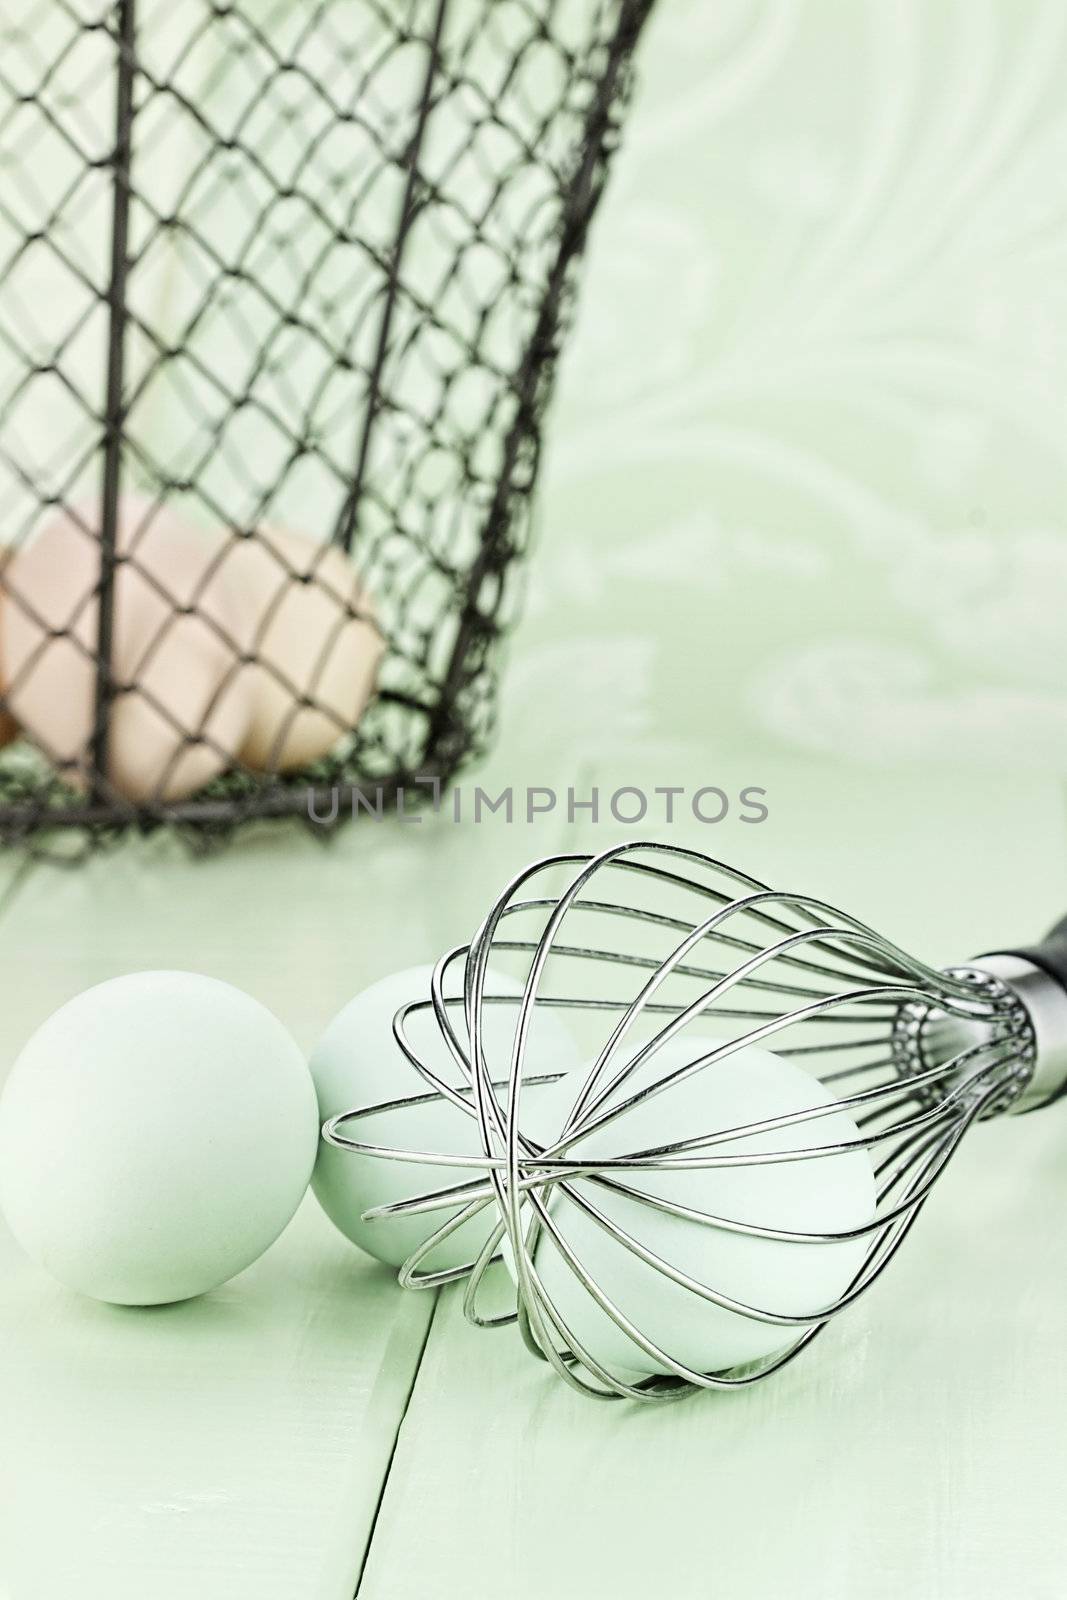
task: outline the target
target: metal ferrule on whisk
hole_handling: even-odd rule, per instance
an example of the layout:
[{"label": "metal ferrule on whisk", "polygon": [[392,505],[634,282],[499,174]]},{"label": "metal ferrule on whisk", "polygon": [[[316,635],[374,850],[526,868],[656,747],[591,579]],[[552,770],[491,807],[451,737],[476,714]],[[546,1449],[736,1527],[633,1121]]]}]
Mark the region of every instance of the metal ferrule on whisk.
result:
[{"label": "metal ferrule on whisk", "polygon": [[1025,955],[1006,952],[984,956],[972,964],[978,969],[988,973],[1008,986],[1025,1009],[1032,1035],[1033,1064],[1025,1083],[1009,1109],[1015,1113],[1038,1109],[1057,1099],[1067,1088],[1067,991],[1057,977]]}]

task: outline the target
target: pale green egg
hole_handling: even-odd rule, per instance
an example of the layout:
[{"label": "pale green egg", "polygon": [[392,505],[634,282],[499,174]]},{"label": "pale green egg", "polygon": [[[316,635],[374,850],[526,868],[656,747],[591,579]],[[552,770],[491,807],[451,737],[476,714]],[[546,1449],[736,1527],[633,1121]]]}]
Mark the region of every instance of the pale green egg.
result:
[{"label": "pale green egg", "polygon": [[282,1232],[306,1191],[315,1158],[318,1120],[314,1090],[304,1056],[278,1020],[262,1004],[224,982],[186,972],[133,973],[101,984],[68,1001],[41,1026],[21,1051],[0,1097],[0,1205],[13,1234],[28,1254],[63,1283],[92,1297],[124,1305],[181,1301],[212,1289],[253,1263]]},{"label": "pale green egg", "polygon": [[[433,967],[426,966],[389,975],[355,997],[335,1018],[310,1056],[323,1122],[347,1110],[431,1092],[429,1086],[407,1059],[393,1036],[393,1015],[408,1002],[429,1000]],[[461,1207],[363,1221],[364,1211],[484,1178],[484,1172],[456,1166],[418,1164],[344,1150],[322,1142],[312,1188],[333,1223],[358,1246],[389,1265],[399,1267],[428,1237],[458,1213]],[[380,1112],[340,1128],[351,1139],[389,1149],[476,1157],[483,1152],[477,1122],[446,1099]],[[522,986],[505,975],[489,972],[486,979],[486,994],[510,997],[510,1004],[485,1003],[483,1051],[495,1081],[507,1080]],[[556,1011],[539,1007],[532,1016],[526,1051],[526,1076],[567,1072],[580,1060],[577,1045]],[[479,1253],[499,1217],[492,1203],[437,1245],[420,1266],[423,1271],[451,1270],[469,1264]],[[428,1067],[454,1088],[466,1084],[430,1009],[411,1014],[405,1029],[411,1048]],[[447,1008],[463,1051],[470,1050],[461,1002]],[[460,985],[455,975],[448,978],[448,993],[456,994]]]},{"label": "pale green egg", "polygon": [[[631,1168],[611,1173],[634,1197],[582,1177],[572,1180],[573,1191],[653,1257],[740,1305],[813,1323],[846,1292],[866,1260],[877,1203],[873,1168],[856,1122],[827,1089],[797,1063],[750,1044],[624,1110],[614,1121],[573,1141],[568,1152],[574,1159],[633,1156],[730,1131],[730,1137],[705,1151],[739,1163],[714,1167]],[[718,1372],[773,1355],[794,1342],[808,1325],[765,1321],[709,1300],[668,1276],[626,1246],[557,1187],[548,1199],[548,1211],[565,1244],[620,1314],[660,1350],[698,1372]],[[671,1370],[631,1338],[593,1298],[548,1230],[542,1230],[533,1261],[543,1289],[570,1332],[600,1364],[633,1382]],[[716,1049],[723,1041],[684,1033],[664,1043],[607,1096],[599,1109],[606,1112]],[[544,1145],[556,1143],[587,1077],[584,1067],[544,1092],[531,1106],[527,1129]],[[716,1226],[644,1204],[641,1193],[742,1228]],[[830,1236],[820,1243],[746,1233],[744,1226]],[[818,1113],[810,1119],[736,1135],[732,1130],[803,1112]],[[760,1161],[771,1152],[809,1152],[841,1145],[840,1153]],[[603,1081],[608,1083],[628,1058],[622,1051]],[[514,1278],[513,1252],[505,1245],[502,1258]]]}]

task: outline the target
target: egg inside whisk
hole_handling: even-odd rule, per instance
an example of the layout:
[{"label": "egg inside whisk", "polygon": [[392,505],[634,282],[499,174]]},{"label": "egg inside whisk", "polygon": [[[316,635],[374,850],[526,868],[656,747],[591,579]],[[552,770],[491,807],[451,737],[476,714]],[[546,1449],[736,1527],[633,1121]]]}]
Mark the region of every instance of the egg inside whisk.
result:
[{"label": "egg inside whisk", "polygon": [[[534,1298],[544,1332],[562,1349],[578,1347],[598,1365],[632,1382],[685,1367],[697,1373],[716,1373],[772,1355],[789,1346],[844,1294],[863,1266],[877,1200],[872,1166],[857,1125],[829,1091],[800,1067],[752,1044],[736,1050],[725,1040],[686,1034],[667,1041],[631,1070],[602,1074],[601,1086],[619,1080],[606,1095],[593,1094],[574,1119],[564,1146],[567,1159],[590,1169],[546,1187],[540,1221],[524,1206],[524,1226],[535,1222],[526,1268],[535,1274]],[[567,1128],[588,1076],[579,1067],[531,1101],[521,1123],[551,1148]],[[512,1242],[503,1253],[510,1274],[520,1279]]]}]

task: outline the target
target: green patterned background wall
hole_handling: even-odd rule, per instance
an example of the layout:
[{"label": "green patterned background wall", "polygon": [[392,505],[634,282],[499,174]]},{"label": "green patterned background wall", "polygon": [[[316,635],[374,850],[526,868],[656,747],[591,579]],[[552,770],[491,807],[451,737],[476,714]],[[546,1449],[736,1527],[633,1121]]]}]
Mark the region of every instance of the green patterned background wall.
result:
[{"label": "green patterned background wall", "polygon": [[665,0],[650,29],[635,117],[602,215],[554,420],[530,613],[514,662],[505,716],[536,702],[584,742],[611,731],[706,730],[709,749],[785,745],[868,763],[1018,764],[1056,772],[1067,765],[1067,404],[1067,116],[1061,91],[1067,59],[1067,7],[1053,0]]}]

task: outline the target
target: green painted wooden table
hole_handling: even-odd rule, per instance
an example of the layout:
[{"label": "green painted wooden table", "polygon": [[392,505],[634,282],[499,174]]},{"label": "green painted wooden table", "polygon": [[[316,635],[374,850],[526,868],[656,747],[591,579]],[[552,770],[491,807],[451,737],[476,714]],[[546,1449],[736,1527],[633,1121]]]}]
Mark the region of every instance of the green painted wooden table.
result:
[{"label": "green painted wooden table", "polygon": [[[1062,1353],[1067,1339],[1067,1110],[977,1129],[900,1260],[871,1295],[780,1378],[736,1397],[708,1395],[649,1413],[582,1402],[527,1356],[513,1329],[479,1334],[463,1322],[456,1294],[413,1295],[335,1234],[310,1198],[282,1240],[253,1268],[202,1301],[155,1311],[117,1310],[82,1301],[50,1283],[0,1235],[0,1591],[14,1600],[60,1600],[61,1596],[310,1600],[444,1596],[764,1596],[1053,1596],[1062,1593],[1067,1531],[1059,1512],[1067,1409]],[[353,991],[392,967],[428,958],[470,931],[487,894],[536,851],[610,842],[620,829],[547,819],[536,825],[358,825],[328,849],[297,833],[249,838],[215,861],[191,864],[170,840],[143,841],[74,872],[39,866],[15,879],[3,904],[3,1061],[47,1013],[76,989],[132,967],[191,966],[242,985],[273,1007],[306,1046]],[[670,836],[713,848],[777,882],[815,886],[937,960],[1038,930],[1063,907],[1067,837],[1059,791],[1008,782],[844,774],[802,760],[766,757],[758,765],[773,808],[763,826],[677,827]],[[599,785],[661,777],[692,787],[708,765],[673,742],[586,772]],[[1005,823],[1025,805],[1029,825],[1004,849]],[[503,748],[485,782],[521,772]],[[751,756],[716,762],[717,780],[747,769]]]}]

